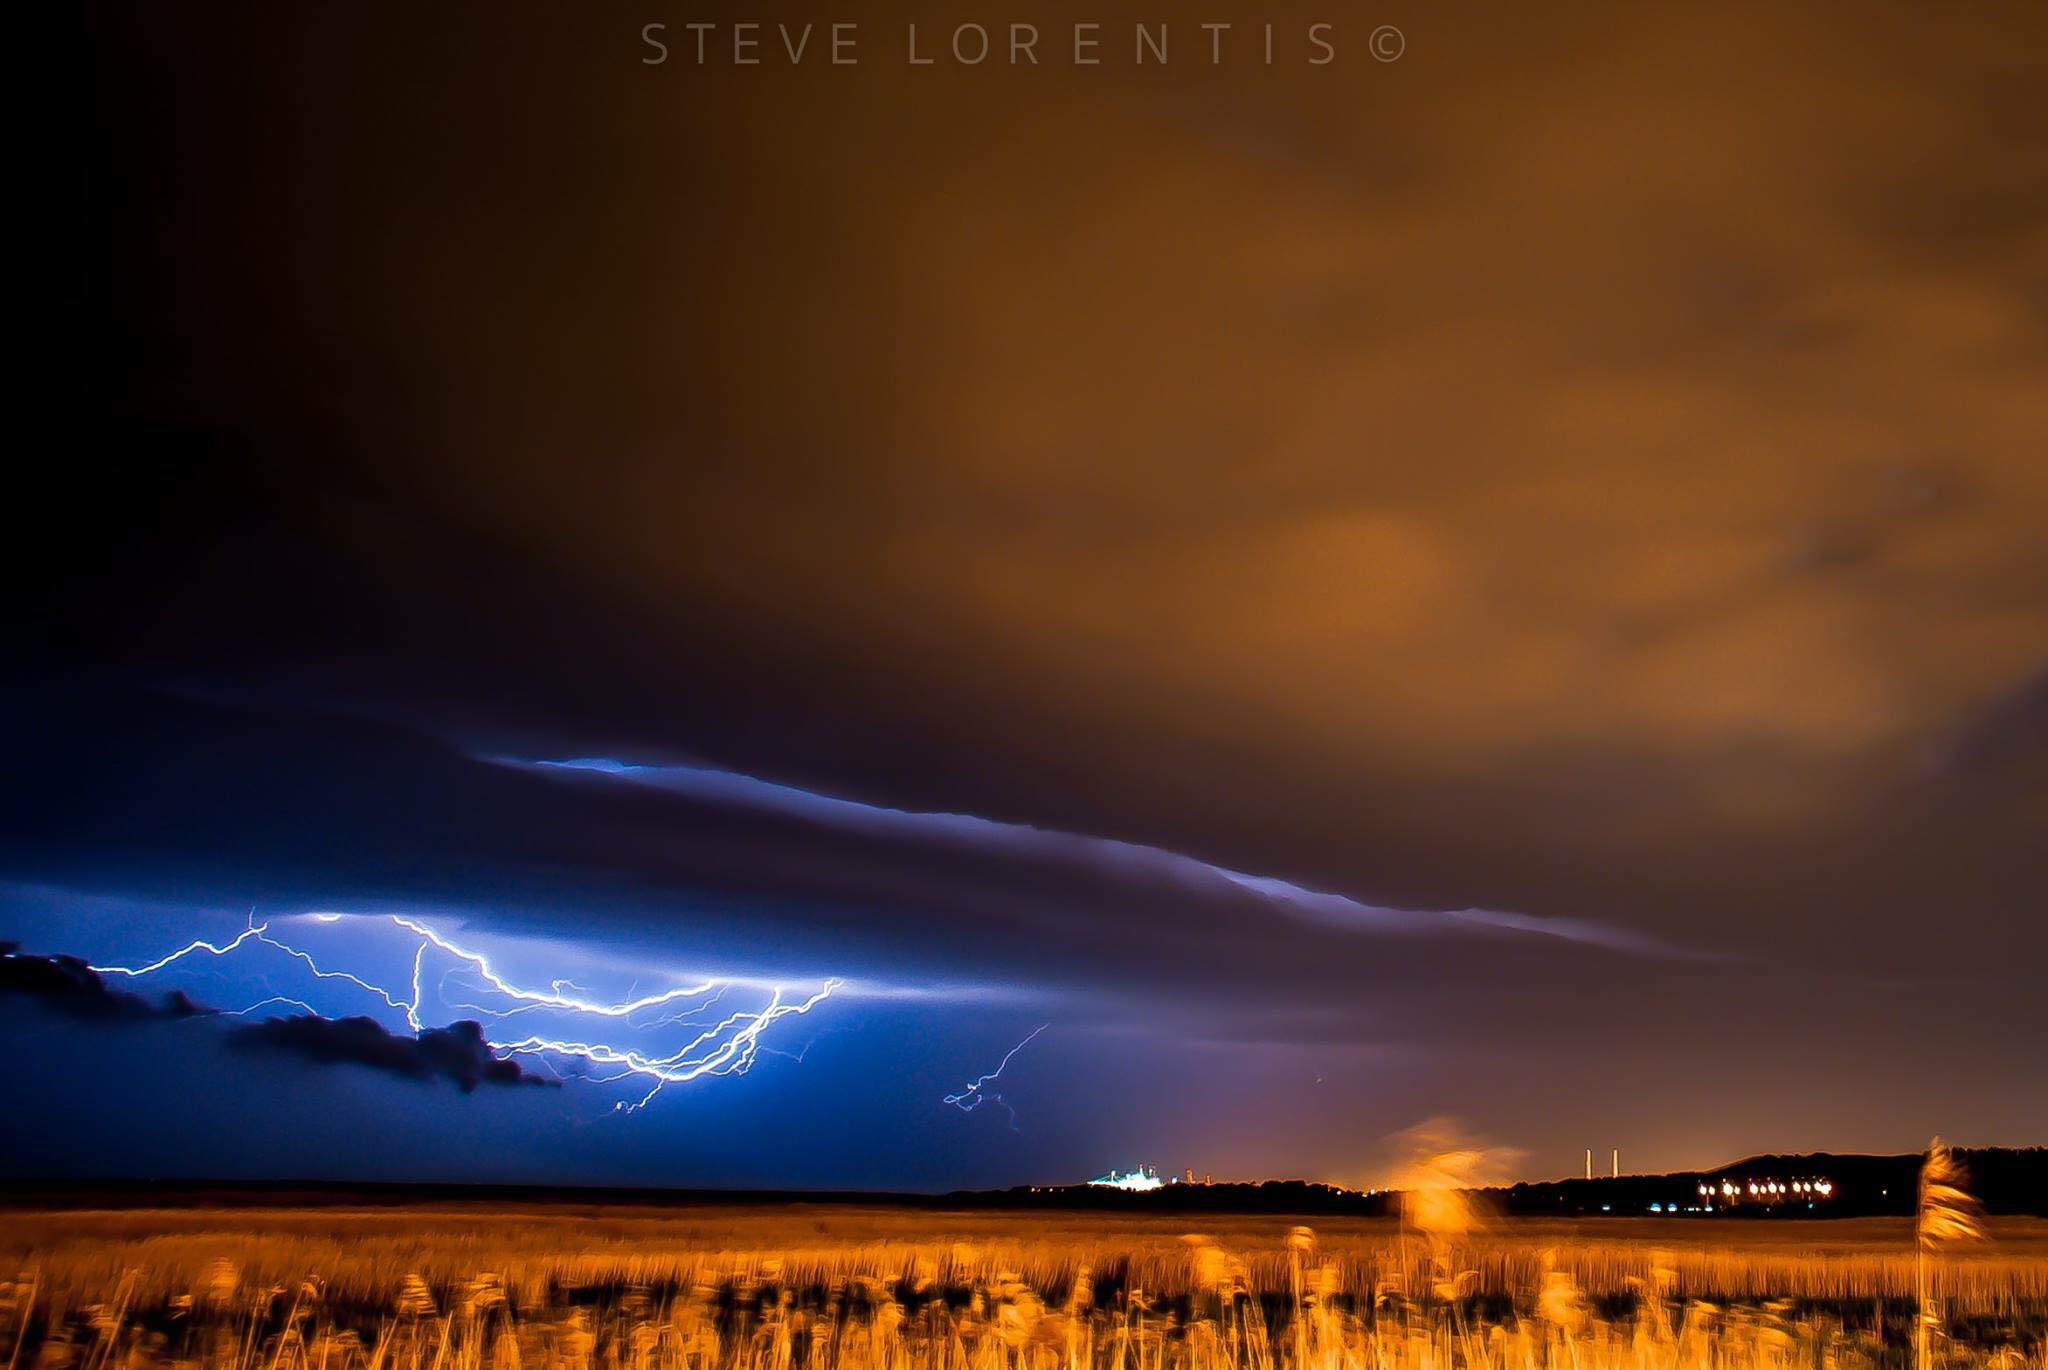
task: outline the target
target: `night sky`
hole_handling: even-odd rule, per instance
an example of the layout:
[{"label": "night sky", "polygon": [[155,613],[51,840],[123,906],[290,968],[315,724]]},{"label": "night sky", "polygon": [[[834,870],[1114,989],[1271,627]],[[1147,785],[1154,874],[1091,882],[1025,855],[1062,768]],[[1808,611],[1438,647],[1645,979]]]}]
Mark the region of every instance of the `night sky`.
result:
[{"label": "night sky", "polygon": [[[1642,1170],[1710,1165],[1755,1151],[2048,1141],[2048,117],[2048,8],[1988,6],[1077,6],[1051,0],[876,12],[641,3],[87,7],[57,316],[11,487],[0,854],[0,1028],[9,1066],[0,1175],[293,1177],[936,1189],[1082,1179],[1119,1165],[1371,1182],[1403,1129],[1446,1116],[1527,1177],[1575,1173],[1585,1146]],[[825,995],[763,1027],[746,1068],[647,1089],[559,1055],[502,1052],[530,1032],[670,1050],[685,1027]],[[392,916],[485,955],[507,984],[606,1004],[716,981],[699,1018],[602,1020],[510,998]],[[958,23],[1034,23],[1041,65],[907,64],[905,21],[937,52]],[[773,25],[859,20],[857,64],[789,63]],[[1135,65],[1132,23],[1172,26],[1170,62]],[[269,941],[118,975],[260,924]],[[733,64],[730,24],[765,22],[760,66]],[[1073,24],[1100,23],[1101,66],[1071,62]],[[648,66],[647,23],[669,24],[670,61]],[[1399,60],[1374,59],[1375,25],[1399,26]],[[717,20],[701,67],[681,24]],[[1216,62],[1202,20],[1235,22]]]}]

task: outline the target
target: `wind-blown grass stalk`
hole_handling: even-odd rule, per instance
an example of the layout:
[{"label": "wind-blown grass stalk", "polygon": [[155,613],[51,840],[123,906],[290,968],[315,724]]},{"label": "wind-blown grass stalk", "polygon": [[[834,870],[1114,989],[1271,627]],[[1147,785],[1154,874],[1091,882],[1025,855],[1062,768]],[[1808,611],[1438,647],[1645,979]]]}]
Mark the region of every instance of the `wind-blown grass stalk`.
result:
[{"label": "wind-blown grass stalk", "polygon": [[1945,1143],[1937,1136],[1931,1144],[1920,1172],[1916,1213],[1916,1287],[1917,1311],[1915,1345],[1916,1370],[1932,1370],[1932,1332],[1941,1320],[1940,1299],[1930,1289],[1928,1264],[1945,1246],[1980,1239],[1984,1236],[1976,1200],[1966,1191],[1967,1173]]}]

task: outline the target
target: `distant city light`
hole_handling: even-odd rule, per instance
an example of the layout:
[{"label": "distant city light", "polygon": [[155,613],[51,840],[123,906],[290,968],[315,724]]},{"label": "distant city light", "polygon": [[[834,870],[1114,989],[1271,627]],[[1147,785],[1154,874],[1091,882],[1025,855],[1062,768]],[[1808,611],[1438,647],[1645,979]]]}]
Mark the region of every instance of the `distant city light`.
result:
[{"label": "distant city light", "polygon": [[[1799,1178],[1793,1179],[1760,1178],[1737,1181],[1725,1179],[1698,1182],[1695,1187],[1699,1196],[1708,1202],[1704,1207],[1688,1211],[1713,1212],[1717,1201],[1723,1208],[1743,1202],[1746,1196],[1770,1206],[1792,1196],[1831,1197],[1834,1187],[1832,1180]],[[1668,1204],[1668,1211],[1680,1211],[1677,1204]]]},{"label": "distant city light", "polygon": [[1091,1186],[1105,1187],[1128,1191],[1149,1191],[1164,1187],[1165,1182],[1154,1172],[1149,1172],[1141,1166],[1126,1173],[1120,1173],[1113,1169],[1107,1175],[1093,1179],[1088,1182]]}]

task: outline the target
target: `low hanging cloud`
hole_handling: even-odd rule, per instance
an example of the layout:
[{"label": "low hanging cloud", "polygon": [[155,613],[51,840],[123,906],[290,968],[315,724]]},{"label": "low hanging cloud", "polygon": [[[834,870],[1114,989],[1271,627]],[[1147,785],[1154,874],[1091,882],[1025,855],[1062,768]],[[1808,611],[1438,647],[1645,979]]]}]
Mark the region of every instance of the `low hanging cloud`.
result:
[{"label": "low hanging cloud", "polygon": [[705,803],[781,816],[878,840],[915,842],[1011,857],[1049,867],[1093,868],[1111,875],[1210,896],[1251,895],[1303,921],[1340,929],[1408,933],[1474,931],[1550,937],[1639,955],[1684,956],[1692,954],[1646,934],[1582,919],[1538,916],[1478,908],[1432,911],[1379,905],[1280,878],[1238,871],[1188,854],[1139,843],[957,813],[920,811],[872,804],[706,767],[629,763],[607,758],[548,760],[492,758],[502,764],[544,773],[597,775],[668,791]]},{"label": "low hanging cloud", "polygon": [[315,1015],[300,1015],[268,1020],[231,1030],[227,1038],[234,1048],[290,1054],[324,1065],[355,1064],[414,1080],[447,1079],[469,1094],[480,1085],[557,1085],[557,1081],[525,1071],[517,1062],[496,1057],[476,1021],[462,1020],[443,1028],[424,1028],[416,1037],[392,1033],[370,1017],[355,1016],[333,1019]]},{"label": "low hanging cloud", "polygon": [[138,994],[111,989],[85,961],[65,954],[48,956],[22,953],[16,943],[0,941],[0,994],[22,996],[45,1009],[69,1017],[98,1022],[132,1022],[167,1019],[178,1020],[211,1015],[217,1011],[196,1004],[180,989],[154,1000]]}]

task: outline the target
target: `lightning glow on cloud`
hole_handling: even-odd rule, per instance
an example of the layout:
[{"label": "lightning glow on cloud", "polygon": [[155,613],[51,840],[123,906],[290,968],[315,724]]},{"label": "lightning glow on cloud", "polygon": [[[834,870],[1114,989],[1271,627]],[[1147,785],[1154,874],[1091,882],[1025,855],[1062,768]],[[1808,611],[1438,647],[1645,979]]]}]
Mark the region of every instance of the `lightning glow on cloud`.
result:
[{"label": "lightning glow on cloud", "polygon": [[1342,894],[1313,889],[1282,878],[1246,873],[1165,848],[964,814],[901,809],[871,804],[707,767],[629,763],[607,758],[547,760],[487,757],[495,763],[540,773],[589,775],[661,789],[702,802],[782,816],[857,834],[974,849],[1042,863],[1095,868],[1125,878],[1179,886],[1200,895],[1248,894],[1297,919],[1328,926],[1406,934],[1479,931],[1553,938],[1635,955],[1692,958],[1697,954],[1644,934],[1588,920],[1475,908],[1438,911],[1402,909],[1371,904]]}]

